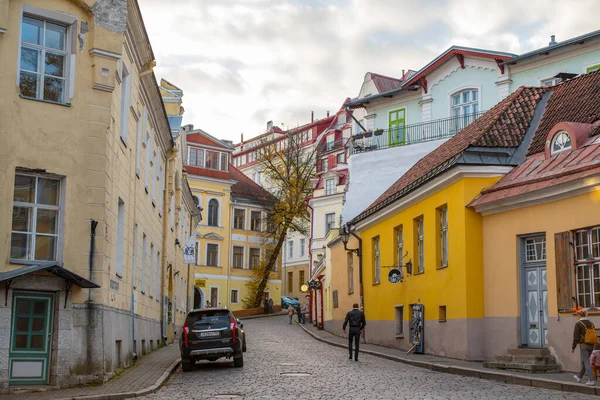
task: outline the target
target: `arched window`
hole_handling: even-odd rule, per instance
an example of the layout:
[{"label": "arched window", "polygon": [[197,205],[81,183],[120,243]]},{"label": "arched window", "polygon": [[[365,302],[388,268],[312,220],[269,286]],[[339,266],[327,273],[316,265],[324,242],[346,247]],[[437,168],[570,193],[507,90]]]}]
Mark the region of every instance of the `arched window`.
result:
[{"label": "arched window", "polygon": [[565,131],[559,131],[554,137],[552,141],[551,150],[551,154],[554,155],[554,154],[569,150],[572,148],[572,141],[570,135]]},{"label": "arched window", "polygon": [[211,199],[208,204],[208,223],[207,221],[208,226],[218,226],[219,204],[217,200],[215,199]]},{"label": "arched window", "polygon": [[479,98],[477,89],[467,89],[456,93],[452,95],[452,116],[457,117],[463,115],[467,115],[474,114],[479,112]]}]

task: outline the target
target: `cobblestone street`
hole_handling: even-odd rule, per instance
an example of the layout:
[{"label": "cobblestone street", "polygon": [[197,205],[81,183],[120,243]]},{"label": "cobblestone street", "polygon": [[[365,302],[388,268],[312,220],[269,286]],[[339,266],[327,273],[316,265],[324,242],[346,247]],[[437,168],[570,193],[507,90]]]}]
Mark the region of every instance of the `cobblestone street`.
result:
[{"label": "cobblestone street", "polygon": [[257,398],[280,399],[492,399],[592,399],[592,396],[506,384],[492,381],[435,372],[367,355],[361,355],[358,362],[348,360],[346,351],[314,340],[297,326],[287,324],[287,317],[275,317],[244,321],[248,345],[244,367],[240,369],[233,368],[230,362],[223,360],[215,363],[201,362],[192,373],[183,373],[179,369],[161,390],[145,399],[185,399],[238,398],[253,399]]}]

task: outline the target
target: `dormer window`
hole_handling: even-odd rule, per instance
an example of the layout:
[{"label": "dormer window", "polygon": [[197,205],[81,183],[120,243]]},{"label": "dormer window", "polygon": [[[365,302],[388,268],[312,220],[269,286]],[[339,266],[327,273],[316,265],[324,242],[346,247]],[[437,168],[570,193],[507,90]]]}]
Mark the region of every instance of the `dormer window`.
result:
[{"label": "dormer window", "polygon": [[570,136],[567,132],[563,130],[558,132],[554,137],[552,141],[551,148],[551,155],[553,155],[564,151],[571,150],[572,146],[572,141]]}]

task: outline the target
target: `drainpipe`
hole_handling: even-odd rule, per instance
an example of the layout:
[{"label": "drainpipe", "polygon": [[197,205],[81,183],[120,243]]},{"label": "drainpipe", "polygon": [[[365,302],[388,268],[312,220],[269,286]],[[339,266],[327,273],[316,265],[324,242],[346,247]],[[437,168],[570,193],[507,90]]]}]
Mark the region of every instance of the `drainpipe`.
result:
[{"label": "drainpipe", "polygon": [[322,276],[319,277],[320,287],[319,292],[320,290],[320,300],[321,298],[320,305],[321,319],[321,323],[319,326],[318,317],[317,320],[317,327],[320,329],[324,329],[324,306],[323,287]]},{"label": "drainpipe", "polygon": [[[359,293],[360,299],[359,308],[364,312],[363,278],[362,255],[362,239],[354,233],[353,229],[348,228],[351,235],[357,239],[358,243],[358,247],[359,269]],[[362,336],[365,342],[365,334],[363,329]]]},{"label": "drainpipe", "polygon": [[[313,225],[312,220],[313,222],[314,211],[313,207],[309,203],[309,197],[305,201],[307,206],[310,210],[310,226],[309,249],[309,278],[312,279],[312,268],[313,264],[312,253],[311,248],[312,250],[313,229]],[[313,294],[314,290],[309,290],[309,299],[310,303],[309,312],[309,322],[313,322]],[[316,300],[314,303],[316,308]],[[316,315],[316,309],[315,312]]]},{"label": "drainpipe", "polygon": [[[93,273],[94,255],[95,244],[95,240],[96,228],[99,222],[92,219],[91,222],[90,244],[89,259],[89,279],[92,283],[93,281],[92,277]],[[92,289],[89,289],[88,296],[88,302],[90,303],[92,302],[91,297]]]}]

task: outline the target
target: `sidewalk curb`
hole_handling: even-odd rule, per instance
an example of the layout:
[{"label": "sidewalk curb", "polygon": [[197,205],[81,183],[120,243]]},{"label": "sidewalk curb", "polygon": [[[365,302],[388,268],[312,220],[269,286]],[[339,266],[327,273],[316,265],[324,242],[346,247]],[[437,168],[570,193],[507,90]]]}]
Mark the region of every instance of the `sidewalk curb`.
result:
[{"label": "sidewalk curb", "polygon": [[271,317],[287,315],[287,311],[286,313],[278,312],[280,313],[266,314],[260,314],[252,316],[241,317],[239,318],[241,321],[246,320],[254,319]]},{"label": "sidewalk curb", "polygon": [[144,396],[151,394],[159,390],[180,364],[181,359],[179,358],[173,362],[157,380],[153,385],[135,392],[129,392],[109,394],[103,394],[82,396],[78,396],[60,399],[61,400],[118,400]]},{"label": "sidewalk curb", "polygon": [[[361,349],[360,353],[366,354],[434,371],[439,372],[471,377],[488,380],[499,381],[504,383],[555,390],[566,392],[574,392],[591,395],[600,395],[600,387],[590,387],[577,384],[536,377],[537,376],[526,377],[512,374],[508,372],[492,370],[486,371],[468,367],[447,365],[433,362],[414,360],[382,353],[370,350],[365,350]],[[347,346],[318,336],[301,325],[296,324],[301,328],[309,335],[318,341],[340,348],[347,348]]]}]

